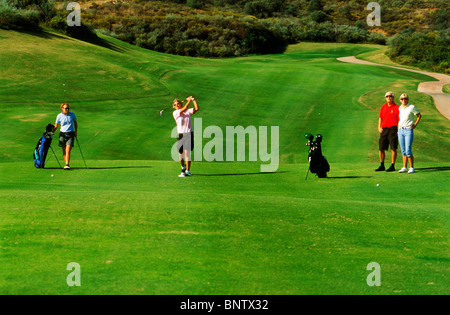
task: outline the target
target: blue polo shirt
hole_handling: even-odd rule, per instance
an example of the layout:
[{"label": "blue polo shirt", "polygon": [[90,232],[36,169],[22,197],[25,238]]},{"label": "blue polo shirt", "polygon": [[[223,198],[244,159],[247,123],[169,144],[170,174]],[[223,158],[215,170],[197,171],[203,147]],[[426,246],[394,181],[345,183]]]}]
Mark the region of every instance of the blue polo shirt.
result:
[{"label": "blue polo shirt", "polygon": [[62,113],[59,114],[56,119],[56,124],[58,124],[61,126],[60,131],[63,132],[74,132],[74,123],[77,119],[75,114],[71,112],[70,112],[66,115]]}]

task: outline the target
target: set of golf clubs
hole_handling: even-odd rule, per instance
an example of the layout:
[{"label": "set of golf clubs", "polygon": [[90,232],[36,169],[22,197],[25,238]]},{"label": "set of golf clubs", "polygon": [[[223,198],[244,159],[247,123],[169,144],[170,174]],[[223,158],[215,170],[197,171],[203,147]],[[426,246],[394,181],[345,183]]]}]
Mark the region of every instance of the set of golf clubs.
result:
[{"label": "set of golf clubs", "polygon": [[[79,142],[78,137],[75,137],[79,149],[85,166],[85,169],[88,169],[83,153]],[[51,145],[50,144],[50,149],[51,149],[54,156],[57,161],[58,164],[61,169],[63,168],[60,163],[58,158],[57,157],[57,156],[54,151]]]}]

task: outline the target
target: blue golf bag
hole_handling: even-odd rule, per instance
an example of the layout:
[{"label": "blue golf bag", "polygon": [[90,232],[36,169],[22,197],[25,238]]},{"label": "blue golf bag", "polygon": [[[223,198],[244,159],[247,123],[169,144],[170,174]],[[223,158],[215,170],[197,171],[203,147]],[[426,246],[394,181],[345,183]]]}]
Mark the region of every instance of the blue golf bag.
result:
[{"label": "blue golf bag", "polygon": [[52,132],[53,128],[53,124],[48,124],[46,128],[46,132],[44,133],[42,137],[40,137],[35,148],[33,155],[34,160],[34,164],[36,168],[43,168],[45,167],[45,163],[47,156],[48,151],[51,145],[53,133]]}]

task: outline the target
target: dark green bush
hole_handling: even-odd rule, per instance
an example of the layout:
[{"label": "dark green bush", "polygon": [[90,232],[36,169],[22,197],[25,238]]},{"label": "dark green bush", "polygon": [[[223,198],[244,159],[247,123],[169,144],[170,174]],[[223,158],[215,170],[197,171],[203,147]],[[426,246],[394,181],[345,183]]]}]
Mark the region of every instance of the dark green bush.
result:
[{"label": "dark green bush", "polygon": [[266,18],[271,17],[278,13],[278,14],[290,12],[293,8],[281,0],[254,0],[246,3],[245,2],[244,11],[245,14],[255,16],[259,18]]},{"label": "dark green bush", "polygon": [[329,20],[329,16],[323,11],[313,11],[310,15],[310,16],[313,21],[317,23],[321,23],[325,22]]},{"label": "dark green bush", "polygon": [[39,18],[40,12],[36,10],[28,10],[17,8],[14,4],[7,0],[0,0],[0,28],[9,29],[16,29],[39,30]]},{"label": "dark green bush", "polygon": [[388,54],[393,60],[399,61],[408,64],[445,73],[447,71],[450,60],[450,37],[448,31],[443,31],[417,32],[411,28],[405,30],[394,36],[388,40],[389,47]]},{"label": "dark green bush", "polygon": [[89,41],[98,39],[94,29],[90,26],[83,23],[81,23],[81,26],[68,26],[67,17],[71,12],[65,10],[64,11],[58,12],[51,20],[46,23],[46,27],[47,26],[64,34],[77,39]]},{"label": "dark green bush", "polygon": [[199,0],[187,0],[186,3],[187,6],[194,9],[199,9],[203,7],[203,5],[201,1]]},{"label": "dark green bush", "polygon": [[323,11],[324,7],[322,1],[320,0],[311,0],[309,3],[307,11],[311,13],[317,11]]}]

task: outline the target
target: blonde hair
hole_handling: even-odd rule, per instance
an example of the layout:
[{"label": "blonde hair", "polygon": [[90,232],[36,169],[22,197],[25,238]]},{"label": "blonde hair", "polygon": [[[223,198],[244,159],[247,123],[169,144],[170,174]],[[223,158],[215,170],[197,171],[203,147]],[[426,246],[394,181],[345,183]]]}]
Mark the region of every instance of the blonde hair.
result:
[{"label": "blonde hair", "polygon": [[402,95],[401,93],[400,100],[403,98],[405,98],[409,100],[409,96],[405,93],[403,93]]}]

